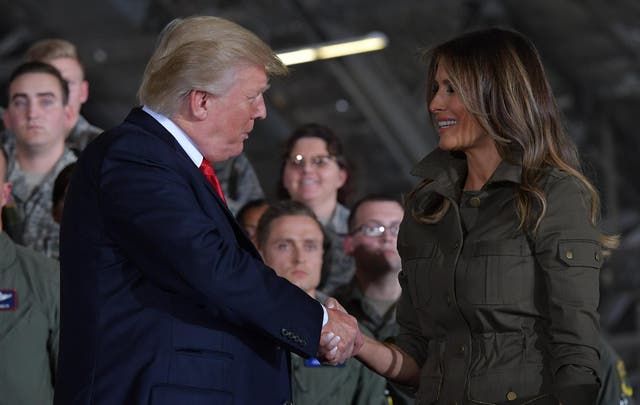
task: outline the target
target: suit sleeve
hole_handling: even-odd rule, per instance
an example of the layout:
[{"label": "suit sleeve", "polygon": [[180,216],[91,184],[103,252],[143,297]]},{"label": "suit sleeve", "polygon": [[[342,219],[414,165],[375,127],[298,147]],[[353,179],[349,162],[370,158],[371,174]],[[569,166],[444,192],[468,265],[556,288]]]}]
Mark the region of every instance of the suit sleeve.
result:
[{"label": "suit sleeve", "polygon": [[299,288],[279,277],[269,268],[240,246],[223,208],[217,205],[213,195],[202,198],[206,186],[195,165],[192,172],[176,163],[176,159],[185,159],[174,150],[130,151],[134,148],[115,145],[107,154],[102,165],[99,183],[100,212],[110,237],[145,278],[164,290],[184,296],[185,300],[196,302],[209,310],[212,314],[242,327],[252,328],[276,341],[280,345],[303,356],[313,356],[317,351],[322,320],[322,307]]},{"label": "suit sleeve", "polygon": [[599,298],[599,271],[602,259],[600,233],[590,222],[590,196],[578,180],[570,176],[553,179],[547,190],[547,213],[541,222],[535,238],[536,257],[542,271],[546,293],[545,301],[548,308],[550,320],[548,333],[550,337],[549,347],[555,395],[566,405],[595,403],[599,385],[598,374],[599,320],[597,309]]}]

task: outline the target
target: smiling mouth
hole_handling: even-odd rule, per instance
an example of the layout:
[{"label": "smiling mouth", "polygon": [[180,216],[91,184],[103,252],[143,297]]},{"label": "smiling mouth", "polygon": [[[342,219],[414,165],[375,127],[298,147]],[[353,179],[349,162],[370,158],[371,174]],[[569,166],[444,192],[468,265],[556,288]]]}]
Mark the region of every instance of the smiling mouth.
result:
[{"label": "smiling mouth", "polygon": [[452,126],[457,124],[457,120],[442,120],[437,123],[439,129],[443,129],[448,128]]}]

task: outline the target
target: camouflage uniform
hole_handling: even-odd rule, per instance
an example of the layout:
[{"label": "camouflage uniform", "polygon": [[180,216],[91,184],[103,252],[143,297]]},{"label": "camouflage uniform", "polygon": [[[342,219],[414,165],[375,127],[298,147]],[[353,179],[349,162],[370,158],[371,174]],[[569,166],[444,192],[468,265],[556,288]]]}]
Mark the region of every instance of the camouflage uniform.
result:
[{"label": "camouflage uniform", "polygon": [[103,132],[103,130],[91,124],[81,115],[80,115],[76,124],[66,139],[67,146],[78,155],[85,149],[89,142],[90,142]]},{"label": "camouflage uniform", "polygon": [[257,176],[250,162],[244,154],[241,154],[236,157],[222,162],[218,162],[213,165],[214,169],[222,187],[229,210],[235,215],[240,208],[250,201],[264,198],[264,193]]},{"label": "camouflage uniform", "polygon": [[[385,380],[365,367],[364,365],[354,358],[348,360],[341,366],[323,366],[315,359],[306,360],[292,353],[291,357],[293,404],[299,405],[349,404],[356,405],[381,405],[386,404],[384,392],[385,388]],[[324,302],[327,297],[321,293],[317,293],[316,298],[319,302]]]},{"label": "camouflage uniform", "polygon": [[46,174],[41,182],[29,195],[24,174],[19,168],[14,155],[10,155],[8,167],[8,180],[13,183],[10,202],[5,208],[8,221],[5,225],[7,233],[18,243],[32,248],[53,258],[58,258],[59,252],[59,226],[52,218],[52,192],[55,179],[61,170],[69,164],[76,161],[76,155],[70,150],[66,148],[61,157],[50,172]]},{"label": "camouflage uniform", "polygon": [[322,268],[323,280],[319,288],[323,292],[330,295],[338,288],[348,283],[353,277],[355,270],[355,264],[353,258],[345,254],[343,246],[344,238],[348,233],[348,220],[350,212],[348,208],[338,203],[333,215],[324,226],[331,243],[329,250],[325,255]]},{"label": "camouflage uniform", "polygon": [[[399,332],[399,327],[396,321],[396,304],[392,305],[384,316],[379,315],[358,287],[354,278],[350,283],[338,289],[335,293],[335,297],[346,310],[346,311],[357,319],[359,324],[364,326],[367,330],[371,331],[374,337],[380,341],[388,341],[393,342],[394,338]],[[386,387],[389,404],[398,405],[407,405],[415,403],[415,399],[412,393],[413,389],[388,382]]]}]

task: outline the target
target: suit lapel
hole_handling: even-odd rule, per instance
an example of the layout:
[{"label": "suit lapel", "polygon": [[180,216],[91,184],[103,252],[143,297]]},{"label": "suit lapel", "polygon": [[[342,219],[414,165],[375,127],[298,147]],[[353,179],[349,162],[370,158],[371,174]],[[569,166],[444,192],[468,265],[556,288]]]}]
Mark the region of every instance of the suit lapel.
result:
[{"label": "suit lapel", "polygon": [[249,251],[254,257],[261,260],[261,256],[251,241],[237,223],[234,216],[213,187],[198,168],[173,136],[161,124],[139,107],[133,109],[127,117],[125,121],[142,128],[153,135],[157,136],[160,140],[170,145],[176,152],[176,159],[180,165],[184,167],[206,187],[215,202],[219,207],[226,217],[232,228],[239,243],[244,249]]}]

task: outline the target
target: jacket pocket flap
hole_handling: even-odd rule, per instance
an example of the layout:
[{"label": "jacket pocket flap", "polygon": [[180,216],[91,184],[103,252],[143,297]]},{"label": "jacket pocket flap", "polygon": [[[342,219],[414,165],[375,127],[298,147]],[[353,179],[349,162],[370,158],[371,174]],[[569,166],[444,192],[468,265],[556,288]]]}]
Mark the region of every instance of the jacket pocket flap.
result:
[{"label": "jacket pocket flap", "polygon": [[558,259],[570,267],[585,267],[600,268],[602,263],[602,252],[600,244],[591,240],[558,240]]}]

